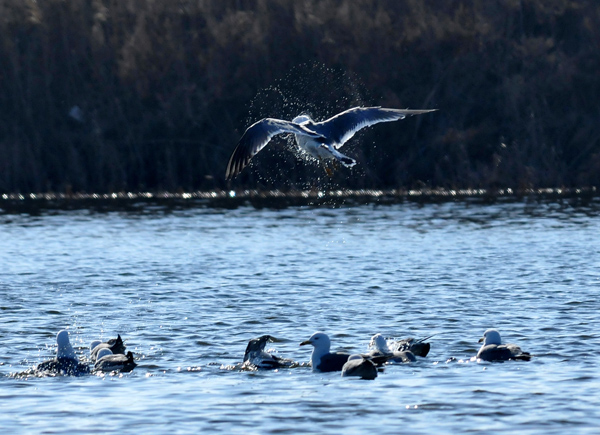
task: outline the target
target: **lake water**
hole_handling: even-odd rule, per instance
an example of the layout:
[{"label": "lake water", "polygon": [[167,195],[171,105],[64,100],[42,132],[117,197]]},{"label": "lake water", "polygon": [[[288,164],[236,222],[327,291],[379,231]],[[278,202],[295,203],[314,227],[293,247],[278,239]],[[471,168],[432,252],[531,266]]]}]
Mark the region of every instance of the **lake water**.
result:
[{"label": "lake water", "polygon": [[[140,211],[97,213],[83,210],[0,216],[0,332],[2,347],[0,354],[0,425],[6,433],[199,433],[206,431],[229,433],[456,433],[460,432],[597,433],[600,427],[600,300],[600,223],[598,203],[575,207],[565,202],[519,202],[485,205],[464,201],[425,205],[411,203],[344,207],[293,207],[277,210],[242,207],[230,210],[209,208],[173,209],[149,206]],[[264,334],[274,335],[278,341],[269,345],[281,355],[306,364],[312,349],[298,344],[320,329],[331,336],[333,350],[366,351],[370,337],[378,332],[393,338],[431,336],[431,353],[414,364],[386,366],[375,381],[341,378],[339,373],[313,373],[307,365],[276,371],[247,372],[230,368],[241,361],[248,339]],[[55,334],[68,327],[73,345],[83,359],[92,339],[122,336],[140,364],[133,372],[122,376],[38,377],[17,375],[55,354]],[[498,327],[505,341],[514,342],[534,355],[532,362],[470,363],[484,329]]]}]

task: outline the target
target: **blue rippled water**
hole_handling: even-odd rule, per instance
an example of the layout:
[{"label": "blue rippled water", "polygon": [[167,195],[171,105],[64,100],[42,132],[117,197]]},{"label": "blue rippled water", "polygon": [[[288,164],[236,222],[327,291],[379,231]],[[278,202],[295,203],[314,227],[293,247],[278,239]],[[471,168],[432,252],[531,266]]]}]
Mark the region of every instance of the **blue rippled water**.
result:
[{"label": "blue rippled water", "polygon": [[[174,210],[149,207],[138,213],[79,211],[0,216],[0,335],[3,341],[0,356],[0,426],[8,433],[198,433],[205,431],[228,433],[453,433],[460,432],[593,433],[600,427],[599,360],[600,221],[597,207],[572,207],[563,203],[519,203],[484,205],[463,202],[426,205],[406,204],[341,208],[301,207],[274,210],[243,207],[231,211],[205,208]],[[378,332],[395,337],[434,335],[430,355],[411,365],[388,365],[375,381],[341,378],[338,373],[317,374],[305,366],[277,371],[247,372],[227,368],[241,361],[248,339],[267,333],[278,338],[271,346],[283,356],[307,363],[311,350],[297,345],[319,329],[330,334],[334,349],[365,352],[371,335]],[[91,340],[122,335],[140,365],[127,375],[42,378],[18,375],[54,354],[56,332],[67,327],[77,352],[84,358]],[[535,356],[531,362],[479,363],[467,361],[477,352],[480,335],[489,327],[497,327],[506,341],[515,342]]]}]

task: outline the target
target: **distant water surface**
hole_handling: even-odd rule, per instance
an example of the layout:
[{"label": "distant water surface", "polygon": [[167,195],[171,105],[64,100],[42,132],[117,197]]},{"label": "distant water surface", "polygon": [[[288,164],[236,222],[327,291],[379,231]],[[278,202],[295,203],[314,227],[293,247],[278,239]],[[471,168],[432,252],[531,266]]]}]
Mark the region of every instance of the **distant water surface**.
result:
[{"label": "distant water surface", "polygon": [[[595,205],[575,207],[562,203],[518,203],[485,205],[460,202],[428,205],[405,204],[345,207],[294,207],[278,210],[243,207],[232,210],[205,208],[174,210],[148,207],[141,211],[96,213],[87,210],[41,214],[0,216],[0,335],[3,341],[0,356],[0,425],[6,433],[199,433],[206,431],[229,433],[456,433],[460,432],[593,433],[600,427],[600,315],[600,220]],[[430,355],[413,364],[387,366],[374,382],[342,378],[337,373],[315,374],[306,366],[272,372],[244,372],[227,368],[240,362],[248,339],[267,333],[279,339],[270,346],[282,355],[306,364],[311,350],[297,345],[319,329],[330,334],[334,349],[365,352],[371,335],[380,332],[389,337],[422,337],[434,334]],[[88,357],[87,345],[96,338],[108,339],[120,333],[140,364],[130,375],[41,378],[17,375],[55,354],[55,332],[66,327],[81,358]],[[499,329],[503,337],[535,355],[531,362],[479,363],[467,361],[476,354],[481,333],[491,326]]]}]

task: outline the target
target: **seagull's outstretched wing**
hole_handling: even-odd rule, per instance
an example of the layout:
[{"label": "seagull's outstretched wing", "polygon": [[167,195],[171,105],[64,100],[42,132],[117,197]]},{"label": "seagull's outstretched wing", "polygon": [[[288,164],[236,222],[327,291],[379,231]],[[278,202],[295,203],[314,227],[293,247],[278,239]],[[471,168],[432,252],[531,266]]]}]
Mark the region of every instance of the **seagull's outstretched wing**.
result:
[{"label": "seagull's outstretched wing", "polygon": [[288,121],[270,118],[265,118],[253,124],[246,130],[238,143],[229,160],[227,167],[225,176],[227,180],[234,178],[248,165],[252,157],[265,147],[273,136],[283,133],[291,133],[315,137],[321,137],[321,135],[301,125]]},{"label": "seagull's outstretched wing", "polygon": [[309,125],[310,128],[326,137],[329,143],[333,144],[337,150],[357,132],[363,128],[382,122],[389,122],[403,119],[408,116],[431,112],[438,109],[422,110],[395,109],[376,107],[355,107],[340,113],[327,120]]}]

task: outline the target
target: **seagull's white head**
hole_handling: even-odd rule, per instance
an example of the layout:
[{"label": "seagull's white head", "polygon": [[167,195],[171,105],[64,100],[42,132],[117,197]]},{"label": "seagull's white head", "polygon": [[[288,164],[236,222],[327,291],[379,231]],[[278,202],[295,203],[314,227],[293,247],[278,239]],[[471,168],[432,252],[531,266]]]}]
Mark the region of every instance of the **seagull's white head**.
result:
[{"label": "seagull's white head", "polygon": [[489,329],[484,332],[483,336],[479,341],[479,342],[483,342],[483,346],[492,345],[500,345],[501,343],[501,337],[497,329]]},{"label": "seagull's white head", "polygon": [[113,354],[111,350],[107,348],[102,348],[104,349],[100,349],[97,355],[97,361],[99,361],[102,357],[106,356],[111,355]]},{"label": "seagull's white head", "polygon": [[58,331],[57,338],[56,337],[58,347],[57,350],[57,358],[66,358],[77,359],[74,350],[70,344],[69,335],[68,331],[64,330]]},{"label": "seagull's white head", "polygon": [[328,336],[324,333],[320,332],[316,332],[307,340],[301,343],[300,342],[300,346],[307,345],[311,345],[314,347],[311,356],[311,364],[314,371],[319,367],[321,359],[324,355],[328,354],[330,349],[330,340]]},{"label": "seagull's white head", "polygon": [[357,354],[353,354],[348,357],[348,361],[355,360],[361,360],[361,362],[364,358],[361,355]]},{"label": "seagull's white head", "polygon": [[100,340],[95,340],[91,342],[90,347],[90,351],[91,351],[97,346],[102,343]]},{"label": "seagull's white head", "polygon": [[385,338],[382,334],[378,333],[373,336],[370,341],[369,346],[371,348],[375,348],[377,351],[385,353],[389,351],[388,349],[387,342]]},{"label": "seagull's white head", "polygon": [[311,120],[310,116],[309,116],[306,114],[301,114],[293,119],[292,122],[297,124],[301,124],[307,122]]},{"label": "seagull's white head", "polygon": [[301,343],[300,342],[300,346],[305,345],[312,345],[318,353],[328,353],[330,349],[330,340],[328,336],[324,333],[320,332],[316,332],[307,340]]}]

